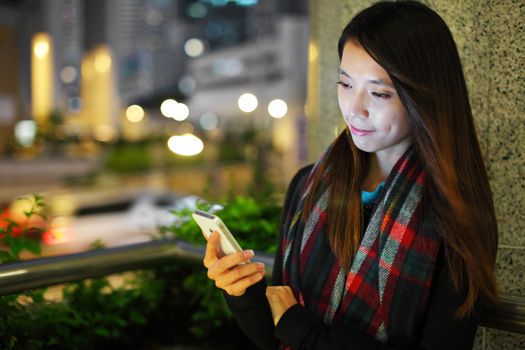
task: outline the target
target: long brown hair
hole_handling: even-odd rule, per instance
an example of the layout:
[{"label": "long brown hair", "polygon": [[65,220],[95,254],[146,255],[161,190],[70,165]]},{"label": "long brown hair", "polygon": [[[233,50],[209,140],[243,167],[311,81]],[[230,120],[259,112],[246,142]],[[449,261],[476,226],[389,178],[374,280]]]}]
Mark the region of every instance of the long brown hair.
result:
[{"label": "long brown hair", "polygon": [[[359,13],[343,30],[338,45],[340,60],[345,44],[350,40],[359,44],[380,65],[387,71],[407,112],[416,151],[429,174],[426,192],[426,201],[431,203],[440,236],[444,243],[445,261],[455,289],[467,288],[466,302],[456,312],[461,318],[471,312],[478,298],[484,301],[493,301],[498,297],[494,271],[498,234],[492,196],[477,137],[465,81],[457,48],[448,27],[438,14],[423,4],[414,1],[378,2]],[[335,254],[344,267],[349,268],[360,244],[360,236],[363,224],[360,196],[363,181],[368,170],[368,155],[358,150],[346,130],[340,134],[313,178],[313,190],[307,196],[303,218],[309,215],[320,191],[330,185],[328,238]],[[321,176],[324,171],[329,171],[330,184],[322,183]]]}]

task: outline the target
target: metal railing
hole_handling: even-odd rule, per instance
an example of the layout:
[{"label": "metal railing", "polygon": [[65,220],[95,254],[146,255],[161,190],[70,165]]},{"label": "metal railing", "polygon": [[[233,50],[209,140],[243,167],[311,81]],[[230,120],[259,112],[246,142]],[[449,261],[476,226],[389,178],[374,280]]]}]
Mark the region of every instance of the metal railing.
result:
[{"label": "metal railing", "polygon": [[[204,246],[196,246],[182,240],[159,240],[117,247],[96,250],[75,254],[42,258],[14,263],[0,265],[0,295],[5,295],[32,289],[38,288],[126,271],[144,269],[181,260],[196,263],[201,263],[204,255]],[[484,310],[481,315],[480,325],[486,327],[504,331],[525,334],[525,296],[502,294],[498,303],[492,307]],[[257,253],[253,260],[264,262],[267,268],[267,276],[269,276],[273,267],[273,255],[265,253]]]}]

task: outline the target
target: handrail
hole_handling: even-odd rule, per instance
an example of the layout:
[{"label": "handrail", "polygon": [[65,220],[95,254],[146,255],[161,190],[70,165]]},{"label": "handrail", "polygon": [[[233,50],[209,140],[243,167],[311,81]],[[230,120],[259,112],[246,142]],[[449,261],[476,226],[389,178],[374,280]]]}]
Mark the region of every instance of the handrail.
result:
[{"label": "handrail", "polygon": [[[0,265],[0,295],[5,295],[41,287],[81,280],[87,278],[97,277],[119,272],[142,269],[180,260],[196,263],[201,263],[204,255],[204,247],[194,245],[179,239],[165,239],[133,244],[124,246],[100,249],[81,253],[60,256],[48,257],[13,263]],[[498,302],[493,307],[482,310],[480,325],[486,327],[525,335],[525,297],[502,293]],[[266,264],[268,278],[273,268],[274,259],[272,254],[256,252],[253,261],[260,261]]]}]

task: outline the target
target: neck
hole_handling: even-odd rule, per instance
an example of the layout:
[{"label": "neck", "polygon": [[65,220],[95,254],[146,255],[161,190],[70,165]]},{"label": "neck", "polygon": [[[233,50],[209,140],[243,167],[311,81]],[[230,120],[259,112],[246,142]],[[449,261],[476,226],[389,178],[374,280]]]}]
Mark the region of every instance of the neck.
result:
[{"label": "neck", "polygon": [[369,159],[368,172],[363,184],[363,189],[369,191],[373,191],[380,183],[385,181],[388,176],[397,162],[406,151],[410,145],[399,149],[398,152],[390,152],[386,153],[380,152],[371,153]]}]

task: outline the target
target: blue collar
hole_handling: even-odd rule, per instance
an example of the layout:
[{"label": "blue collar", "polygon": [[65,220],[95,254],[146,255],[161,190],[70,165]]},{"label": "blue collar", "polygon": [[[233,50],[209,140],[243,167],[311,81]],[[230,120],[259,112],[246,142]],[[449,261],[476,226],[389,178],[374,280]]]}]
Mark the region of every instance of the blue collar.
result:
[{"label": "blue collar", "polygon": [[361,202],[364,204],[370,204],[375,202],[379,196],[384,186],[384,182],[383,182],[379,184],[375,190],[371,192],[362,190],[361,195]]}]

